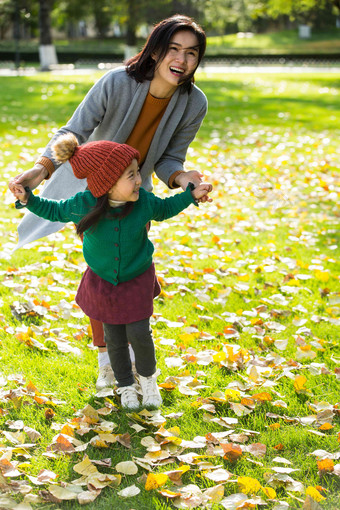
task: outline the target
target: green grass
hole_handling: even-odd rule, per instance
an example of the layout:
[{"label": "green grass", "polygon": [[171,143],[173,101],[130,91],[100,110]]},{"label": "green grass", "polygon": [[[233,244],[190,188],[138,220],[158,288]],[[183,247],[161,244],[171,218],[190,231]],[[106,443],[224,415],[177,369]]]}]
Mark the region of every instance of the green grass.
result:
[{"label": "green grass", "polygon": [[[340,49],[339,29],[334,28],[330,28],[326,30],[319,30],[313,29],[310,39],[300,39],[298,33],[298,29],[286,30],[261,34],[255,34],[251,37],[242,37],[238,34],[234,34],[219,36],[207,36],[207,56],[213,56],[217,54],[275,54],[294,54],[298,53],[309,54],[338,53]],[[95,54],[105,53],[120,54],[124,53],[125,40],[118,38],[96,39],[60,40],[56,39],[54,42],[57,52],[87,52]],[[38,51],[38,41],[34,39],[20,42],[20,49],[23,54],[27,51]],[[14,41],[0,41],[0,51],[15,51],[15,46]],[[141,49],[145,41],[143,39],[139,39],[137,45]]]},{"label": "green grass", "polygon": [[[229,429],[210,420],[217,417],[238,418],[234,433],[255,431],[245,444],[261,443],[267,446],[266,456],[257,458],[245,452],[235,464],[206,448],[183,450],[212,455],[207,460],[233,472],[232,481],[243,475],[257,479],[263,487],[269,487],[268,476],[277,456],[285,457],[296,470],[290,476],[307,487],[324,486],[322,510],[339,509],[339,476],[327,474],[320,479],[313,450],[322,449],[335,454],[339,449],[339,404],[333,408],[333,428],[318,437],[315,423],[304,425],[298,420],[316,414],[315,406],[324,402],[334,407],[339,400],[339,384],[334,371],[339,364],[339,239],[337,202],[339,194],[339,74],[213,75],[202,71],[196,81],[209,97],[209,113],[188,155],[187,169],[199,168],[214,185],[214,203],[187,212],[162,224],[153,224],[150,234],[156,246],[155,260],[164,295],[155,301],[154,334],[162,382],[172,375],[175,389],[162,391],[164,428],[179,426],[181,439],[188,440]],[[2,197],[0,230],[2,237],[0,273],[1,281],[0,351],[2,371],[0,409],[1,453],[13,445],[10,440],[11,422],[20,420],[43,435],[25,457],[14,451],[10,462],[18,461],[19,477],[5,481],[24,480],[34,494],[50,485],[36,486],[24,473],[36,477],[42,468],[58,473],[57,484],[79,479],[72,467],[83,459],[83,452],[49,458],[45,455],[54,436],[88,404],[97,409],[113,403],[117,408],[103,419],[116,423],[113,433],[131,433],[131,450],[116,442],[109,448],[87,447],[86,452],[91,460],[111,458],[112,468],[97,467],[101,472],[114,473],[116,463],[147,454],[141,441],[144,436],[154,436],[158,428],[144,422],[141,433],[131,428],[134,418],[122,413],[114,396],[106,399],[95,397],[96,353],[92,350],[87,321],[74,306],[66,316],[63,303],[71,306],[84,266],[80,244],[71,225],[50,239],[43,239],[24,249],[11,253],[16,241],[16,228],[22,214],[14,209],[5,181],[29,167],[56,127],[64,124],[99,73],[85,76],[42,75],[0,78],[0,161],[3,169],[1,184]],[[124,475],[120,487],[106,487],[89,509],[173,509],[173,504],[154,490],[144,491],[146,470],[140,467],[136,476]],[[253,412],[239,418],[226,400],[213,398],[216,391],[223,391],[232,383],[247,396],[268,391],[273,400],[255,404]],[[17,301],[26,303],[34,299],[41,303],[48,298],[51,307],[43,318],[33,316],[17,320],[9,307]],[[219,361],[199,365],[202,353],[221,352],[228,344],[244,348],[231,366],[223,367]],[[193,465],[182,477],[183,485],[195,484],[203,490],[214,485]],[[292,508],[302,508],[306,493],[277,488],[277,499],[287,501]],[[196,377],[205,388],[197,389],[197,395],[184,395],[178,385],[184,374]],[[62,403],[38,403],[25,389],[30,380],[42,394],[51,394]],[[81,509],[74,500],[57,504],[40,501],[38,508]],[[116,492],[135,483],[142,490],[138,496],[124,500]],[[80,349],[82,354],[62,353],[52,341],[58,339]],[[306,376],[305,391],[297,394],[293,383],[297,375]],[[177,469],[180,461],[152,468],[157,473]],[[239,491],[236,483],[225,483],[224,497]],[[161,316],[170,321],[185,321],[180,329],[157,319]],[[285,328],[282,332],[273,330],[263,324],[274,321]],[[49,348],[46,352],[28,345],[34,339]],[[215,404],[215,415],[200,409],[202,404]],[[229,339],[224,336],[234,326],[240,337]],[[172,367],[169,360],[183,357],[181,368]],[[86,444],[96,433],[75,436]],[[155,181],[157,195],[164,196],[164,186]],[[287,348],[279,350],[275,341],[287,340]],[[268,374],[255,381],[263,366],[267,366]],[[276,504],[259,491],[271,510]],[[52,421],[46,418],[47,407],[55,411]],[[253,311],[260,306],[266,306],[261,317]],[[10,496],[18,502],[24,497],[16,492]],[[284,400],[286,407],[274,405],[275,400]],[[180,489],[168,481],[164,488]],[[250,373],[250,359],[258,360]],[[165,417],[171,413],[184,413],[177,417]],[[309,352],[316,358],[299,357]],[[181,452],[172,447],[173,458]],[[284,451],[273,448],[282,442]],[[224,508],[216,502],[212,510]],[[307,319],[301,327],[299,319]]]},{"label": "green grass", "polygon": [[295,54],[299,53],[306,54],[338,53],[340,48],[339,29],[334,28],[323,31],[312,29],[311,36],[309,39],[301,39],[298,34],[298,30],[296,29],[265,33],[263,34],[254,34],[250,37],[245,37],[235,34],[220,36],[208,37],[208,44],[207,48],[208,54],[212,55],[217,53],[234,54],[262,54]]}]

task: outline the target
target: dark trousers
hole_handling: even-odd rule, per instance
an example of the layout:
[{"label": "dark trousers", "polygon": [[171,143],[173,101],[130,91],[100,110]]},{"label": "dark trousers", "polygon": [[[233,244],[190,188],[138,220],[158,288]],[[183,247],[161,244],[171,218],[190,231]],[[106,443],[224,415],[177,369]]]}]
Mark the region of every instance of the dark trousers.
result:
[{"label": "dark trousers", "polygon": [[135,381],[132,371],[131,361],[129,353],[128,343],[130,343],[135,354],[135,361],[137,373],[142,376],[148,377],[154,374],[156,370],[156,362],[154,345],[149,318],[143,320],[124,325],[103,324],[104,328],[104,339],[107,346],[108,353],[113,371],[119,387],[132,385]]}]

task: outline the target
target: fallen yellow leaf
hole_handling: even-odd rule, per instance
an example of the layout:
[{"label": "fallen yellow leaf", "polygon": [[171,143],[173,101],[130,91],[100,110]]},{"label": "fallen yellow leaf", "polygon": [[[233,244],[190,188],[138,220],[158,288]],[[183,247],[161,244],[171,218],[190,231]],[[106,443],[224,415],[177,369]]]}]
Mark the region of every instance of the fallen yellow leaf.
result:
[{"label": "fallen yellow leaf", "polygon": [[147,478],[145,486],[145,490],[150,490],[157,489],[162,486],[166,483],[168,479],[168,475],[161,473],[157,474],[149,473],[147,477]]},{"label": "fallen yellow leaf", "polygon": [[327,498],[323,497],[317,489],[311,486],[309,486],[306,490],[306,496],[310,496],[312,498],[316,501],[319,502],[326,499]]},{"label": "fallen yellow leaf", "polygon": [[224,351],[221,351],[213,355],[213,361],[217,363],[226,359],[226,355]]},{"label": "fallen yellow leaf", "polygon": [[226,400],[231,399],[236,400],[240,400],[240,391],[238,390],[230,389],[226,389],[225,394],[225,396]]},{"label": "fallen yellow leaf", "polygon": [[238,477],[237,481],[239,488],[242,493],[248,494],[252,494],[256,493],[261,489],[261,485],[259,481],[253,478],[245,476],[241,477]]},{"label": "fallen yellow leaf", "polygon": [[78,473],[84,476],[90,476],[94,474],[97,474],[98,472],[97,468],[92,463],[88,456],[86,455],[82,461],[74,466],[73,469]]},{"label": "fallen yellow leaf", "polygon": [[327,282],[329,279],[329,272],[325,271],[317,270],[316,272],[315,270],[315,275],[316,279],[322,282]]},{"label": "fallen yellow leaf", "polygon": [[270,499],[275,499],[277,496],[276,491],[273,489],[269,487],[261,487],[266,496]]},{"label": "fallen yellow leaf", "polygon": [[305,384],[307,381],[306,377],[302,375],[295,377],[294,386],[294,388],[296,392],[299,392],[304,390],[305,388],[304,389]]}]

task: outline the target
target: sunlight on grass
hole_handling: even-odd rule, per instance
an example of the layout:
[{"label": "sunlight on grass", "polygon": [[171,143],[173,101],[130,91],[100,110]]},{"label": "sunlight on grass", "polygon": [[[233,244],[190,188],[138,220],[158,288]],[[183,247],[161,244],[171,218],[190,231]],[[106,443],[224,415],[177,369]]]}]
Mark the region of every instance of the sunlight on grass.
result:
[{"label": "sunlight on grass", "polygon": [[207,44],[207,54],[221,53],[225,52],[230,54],[237,53],[253,54],[262,53],[272,54],[323,53],[335,53],[339,51],[340,46],[339,29],[328,30],[327,33],[312,30],[312,34],[310,39],[300,39],[298,33],[298,29],[275,32],[270,32],[262,34],[249,34],[251,35],[233,34],[220,36],[208,37]]},{"label": "sunlight on grass", "polygon": [[[310,39],[300,39],[297,29],[277,31],[246,36],[242,34],[233,34],[207,37],[207,55],[224,54],[250,53],[281,54],[289,54],[338,53],[340,46],[339,29],[331,28],[321,31],[313,28]],[[65,53],[69,52],[88,53],[98,54],[103,53],[124,54],[125,39],[114,38],[98,39],[55,39],[54,43],[57,51]],[[38,39],[20,41],[20,50],[24,56],[26,51],[38,51]],[[0,51],[15,51],[15,41],[0,40]],[[138,39],[137,46],[140,50],[145,43],[145,39]]]}]

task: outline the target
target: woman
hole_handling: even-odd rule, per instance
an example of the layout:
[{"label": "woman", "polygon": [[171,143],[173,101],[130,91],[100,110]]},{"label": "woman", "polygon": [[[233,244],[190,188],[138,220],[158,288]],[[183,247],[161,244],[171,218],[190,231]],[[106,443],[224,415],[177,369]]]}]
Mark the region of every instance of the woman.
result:
[{"label": "woman", "polygon": [[[152,191],[152,175],[153,171],[170,188],[180,187],[185,190],[189,182],[199,185],[203,175],[196,171],[184,172],[183,167],[188,147],[194,138],[207,111],[207,100],[202,91],[194,85],[194,74],[204,54],[206,46],[206,37],[203,29],[187,16],[175,15],[160,22],[154,28],[141,52],[127,62],[125,66],[109,71],[92,87],[67,124],[56,133],[33,168],[15,177],[9,184],[11,191],[16,183],[34,188],[47,179],[41,196],[56,199],[65,199],[86,188],[86,181],[75,179],[69,162],[59,166],[53,159],[51,147],[57,137],[68,132],[74,133],[80,144],[90,141],[105,140],[128,144],[138,150],[141,156],[140,167],[143,188]],[[96,385],[98,390],[112,385],[114,381],[103,337],[103,329],[101,323],[91,320],[94,345],[98,347],[99,374]],[[18,227],[20,246],[56,231],[64,225],[49,222],[28,214]]]}]

